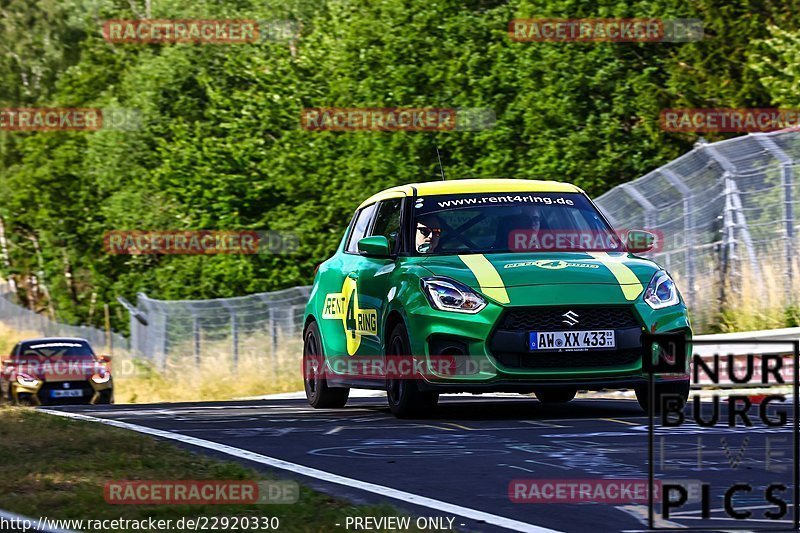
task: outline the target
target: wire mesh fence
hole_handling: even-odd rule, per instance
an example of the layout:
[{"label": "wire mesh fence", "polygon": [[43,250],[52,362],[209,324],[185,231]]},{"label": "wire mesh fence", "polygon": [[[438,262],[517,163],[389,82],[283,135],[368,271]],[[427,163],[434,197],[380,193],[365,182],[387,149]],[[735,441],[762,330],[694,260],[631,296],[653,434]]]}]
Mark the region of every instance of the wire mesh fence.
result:
[{"label": "wire mesh fence", "polygon": [[231,370],[236,370],[242,358],[258,358],[277,367],[287,362],[299,362],[300,336],[302,331],[304,310],[310,290],[306,285],[283,290],[232,298],[200,300],[172,301],[151,299],[142,293],[138,294],[136,308],[123,301],[131,313],[130,344],[133,353],[150,360],[162,369],[172,361],[192,362],[199,367],[207,357],[217,359],[222,355],[230,362]]},{"label": "wire mesh fence", "polygon": [[130,347],[128,339],[122,335],[114,332],[109,332],[89,326],[75,326],[62,323],[52,319],[41,313],[37,313],[15,302],[15,293],[7,284],[0,288],[0,321],[17,332],[46,337],[70,337],[87,339],[97,353],[112,353],[116,350],[128,350]]},{"label": "wire mesh fence", "polygon": [[[800,163],[800,131],[784,131],[748,135],[714,143],[699,142],[692,151],[632,182],[616,187],[594,200],[617,228],[653,228],[664,235],[663,246],[648,255],[663,265],[680,281],[683,294],[690,307],[711,298],[725,302],[727,291],[739,291],[744,271],[756,277],[767,266],[785,279],[784,288],[786,300],[791,303],[796,299],[794,284],[797,273],[795,254],[797,242],[798,221],[794,214],[800,201],[800,186],[793,177]],[[709,295],[708,286],[714,286],[716,293]]]}]

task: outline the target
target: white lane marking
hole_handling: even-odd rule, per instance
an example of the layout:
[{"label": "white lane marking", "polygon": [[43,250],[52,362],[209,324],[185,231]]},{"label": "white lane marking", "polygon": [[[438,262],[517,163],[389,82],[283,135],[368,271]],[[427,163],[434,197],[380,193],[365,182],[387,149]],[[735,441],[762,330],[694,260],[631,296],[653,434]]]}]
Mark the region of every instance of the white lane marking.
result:
[{"label": "white lane marking", "polygon": [[345,429],[344,426],[338,426],[324,433],[325,435],[329,435],[337,433],[343,429]]},{"label": "white lane marking", "polygon": [[331,483],[350,487],[395,499],[411,504],[429,508],[440,512],[449,513],[511,530],[534,533],[560,533],[558,531],[434,499],[395,489],[338,475],[317,469],[263,455],[250,451],[218,443],[181,434],[113,420],[100,418],[69,412],[46,409],[37,409],[40,412],[73,419],[95,422],[175,441],[211,450],[276,468],[285,470]]},{"label": "white lane marking", "polygon": [[532,421],[529,420],[525,421],[520,421],[527,424],[543,427],[546,428],[565,428],[569,426],[566,426],[554,424],[538,421]]}]

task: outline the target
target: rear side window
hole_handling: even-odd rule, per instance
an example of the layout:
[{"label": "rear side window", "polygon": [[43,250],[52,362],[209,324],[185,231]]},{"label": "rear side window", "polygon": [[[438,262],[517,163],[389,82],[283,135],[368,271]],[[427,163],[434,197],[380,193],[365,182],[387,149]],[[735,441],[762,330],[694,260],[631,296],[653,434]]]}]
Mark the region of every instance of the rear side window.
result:
[{"label": "rear side window", "polygon": [[349,253],[358,253],[357,244],[360,239],[364,237],[372,219],[377,204],[373,204],[363,208],[357,215],[355,222],[351,231],[345,251]]},{"label": "rear side window", "polygon": [[380,203],[376,217],[376,220],[370,235],[381,235],[386,237],[389,242],[389,250],[396,251],[397,240],[400,232],[401,199],[397,198],[384,201]]}]

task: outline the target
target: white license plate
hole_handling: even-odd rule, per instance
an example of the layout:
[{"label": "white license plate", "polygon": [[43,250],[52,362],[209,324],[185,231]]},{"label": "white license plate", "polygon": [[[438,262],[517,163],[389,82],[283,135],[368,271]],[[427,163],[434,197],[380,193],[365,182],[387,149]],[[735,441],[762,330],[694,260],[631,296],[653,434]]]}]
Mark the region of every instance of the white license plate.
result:
[{"label": "white license plate", "polygon": [[614,330],[596,330],[592,331],[571,331],[549,332],[530,332],[529,339],[529,349],[532,351],[545,350],[560,350],[567,349],[578,350],[615,348],[615,334]]},{"label": "white license plate", "polygon": [[73,390],[55,390],[51,391],[51,396],[54,398],[64,398],[83,397],[83,391],[79,389]]}]

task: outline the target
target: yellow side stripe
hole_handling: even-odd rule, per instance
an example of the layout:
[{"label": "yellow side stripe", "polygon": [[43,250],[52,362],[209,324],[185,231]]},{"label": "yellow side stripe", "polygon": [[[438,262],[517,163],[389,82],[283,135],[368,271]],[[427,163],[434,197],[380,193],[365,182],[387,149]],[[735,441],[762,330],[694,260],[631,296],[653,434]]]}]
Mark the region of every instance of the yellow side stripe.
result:
[{"label": "yellow side stripe", "polygon": [[495,268],[485,256],[481,254],[473,255],[460,255],[458,256],[471,271],[476,278],[480,286],[481,291],[488,296],[501,303],[505,304],[510,302],[508,295],[501,277]]},{"label": "yellow side stripe", "polygon": [[611,271],[617,280],[626,299],[630,301],[635,299],[642,293],[644,289],[641,283],[630,268],[619,260],[611,257],[605,252],[590,253],[588,254],[598,260]]}]

